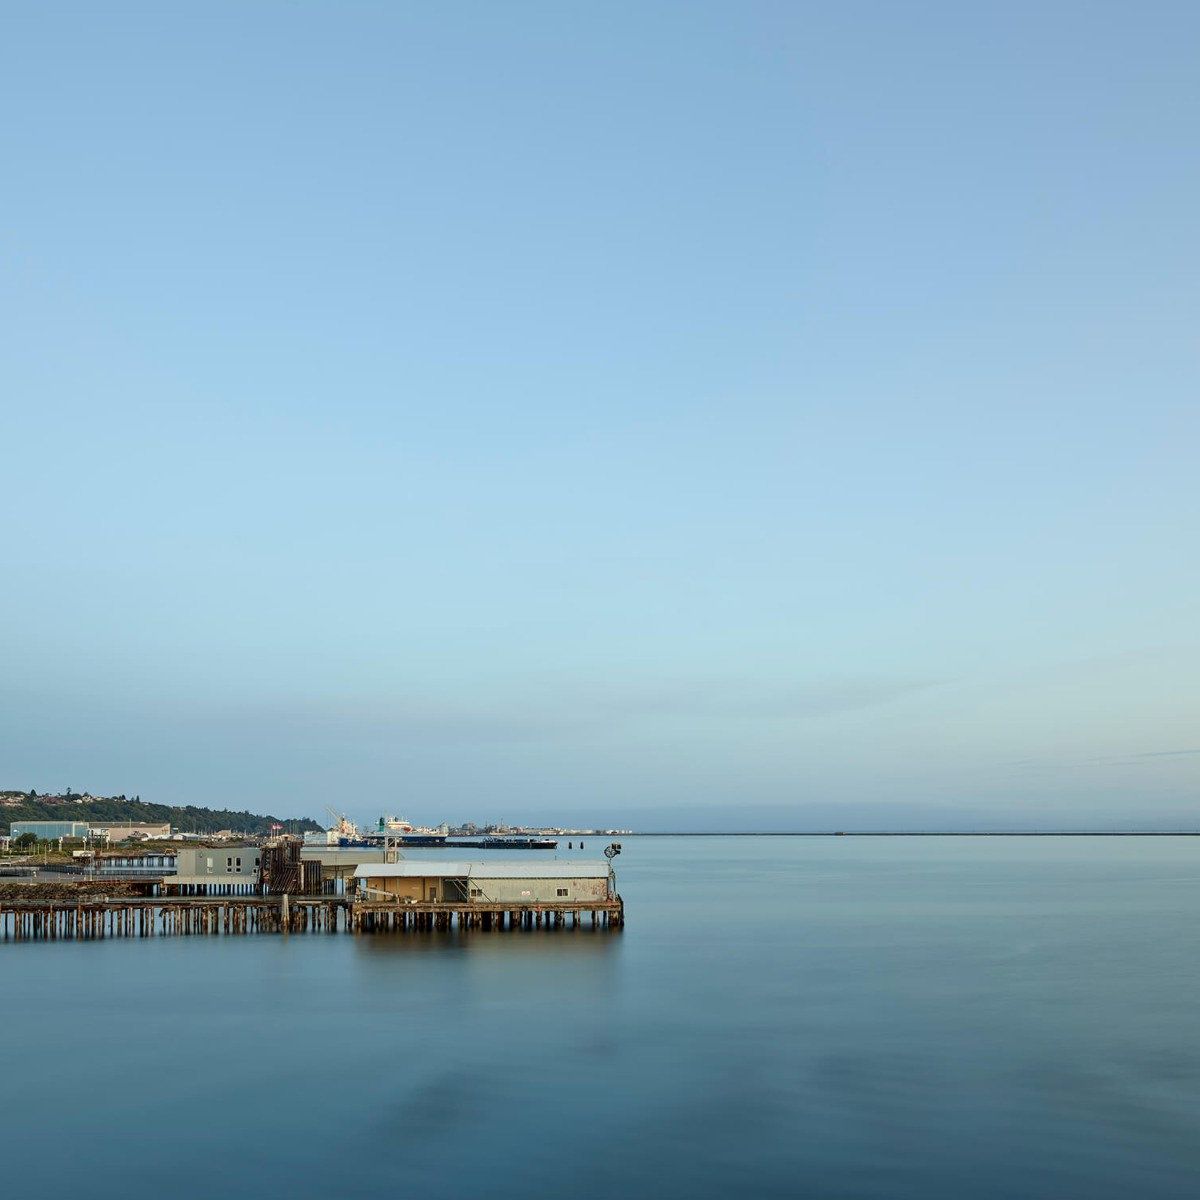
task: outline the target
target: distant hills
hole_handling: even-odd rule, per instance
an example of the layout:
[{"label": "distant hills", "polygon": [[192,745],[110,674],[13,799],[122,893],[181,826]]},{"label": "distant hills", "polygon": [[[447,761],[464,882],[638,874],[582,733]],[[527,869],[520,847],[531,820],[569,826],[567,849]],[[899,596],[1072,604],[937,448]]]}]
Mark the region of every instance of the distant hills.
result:
[{"label": "distant hills", "polygon": [[0,792],[0,830],[7,832],[12,822],[31,820],[63,820],[84,821],[98,825],[105,822],[144,824],[169,822],[174,830],[182,832],[211,833],[227,829],[243,833],[270,834],[272,824],[281,824],[287,832],[300,833],[323,828],[309,818],[284,818],[241,811],[193,806],[174,806],[142,802],[138,796],[128,800],[125,796],[105,797],[69,792],[53,795],[9,790]]}]

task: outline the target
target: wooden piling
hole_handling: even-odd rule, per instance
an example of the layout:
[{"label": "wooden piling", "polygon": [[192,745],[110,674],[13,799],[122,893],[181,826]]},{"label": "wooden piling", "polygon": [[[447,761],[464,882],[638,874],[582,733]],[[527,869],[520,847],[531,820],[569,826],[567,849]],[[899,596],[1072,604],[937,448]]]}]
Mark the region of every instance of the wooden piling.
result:
[{"label": "wooden piling", "polygon": [[371,901],[326,895],[229,895],[67,900],[7,899],[0,906],[0,940],[100,940],[117,937],[192,936],[235,936],[272,932],[293,933],[452,932],[464,935],[483,932],[579,929],[590,912],[592,929],[624,927],[624,904],[619,896],[604,902],[552,903],[527,902],[517,909],[502,903],[418,903]]}]

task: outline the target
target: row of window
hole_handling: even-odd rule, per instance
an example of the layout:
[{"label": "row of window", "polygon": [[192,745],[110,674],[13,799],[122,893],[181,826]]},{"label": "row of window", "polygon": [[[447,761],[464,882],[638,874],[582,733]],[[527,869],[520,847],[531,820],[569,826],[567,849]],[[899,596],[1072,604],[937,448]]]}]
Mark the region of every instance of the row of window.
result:
[{"label": "row of window", "polygon": [[[242,861],[241,857],[228,856],[226,869],[228,873],[233,873],[235,870],[240,872],[242,867]],[[214,860],[211,856],[206,859],[208,871],[213,870]],[[254,861],[254,865],[257,869],[261,861],[257,856]]]}]

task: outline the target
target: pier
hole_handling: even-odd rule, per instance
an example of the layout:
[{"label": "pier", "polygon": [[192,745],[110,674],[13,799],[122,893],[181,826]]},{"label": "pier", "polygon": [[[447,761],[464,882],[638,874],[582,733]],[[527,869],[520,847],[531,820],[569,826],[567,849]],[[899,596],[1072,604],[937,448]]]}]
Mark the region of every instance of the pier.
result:
[{"label": "pier", "polygon": [[229,936],[262,933],[345,933],[362,934],[460,930],[489,932],[576,929],[619,929],[624,927],[624,903],[619,896],[605,900],[510,903],[393,902],[324,895],[281,896],[132,897],[103,898],[90,895],[76,899],[0,899],[0,941],[59,940],[95,940],[118,937],[193,936]]}]

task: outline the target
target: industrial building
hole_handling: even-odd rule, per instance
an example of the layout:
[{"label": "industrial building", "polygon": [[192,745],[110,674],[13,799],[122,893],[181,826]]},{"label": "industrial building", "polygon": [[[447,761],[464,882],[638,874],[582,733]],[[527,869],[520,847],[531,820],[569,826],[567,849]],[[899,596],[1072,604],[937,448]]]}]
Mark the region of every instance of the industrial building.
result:
[{"label": "industrial building", "polygon": [[131,839],[166,839],[171,837],[171,827],[169,823],[136,824],[136,823],[115,822],[102,825],[91,825],[90,830],[93,837],[113,843]]},{"label": "industrial building", "polygon": [[558,860],[540,863],[519,861],[474,862],[405,861],[396,863],[364,863],[356,871],[359,896],[370,899],[387,899],[417,903],[543,904],[606,901],[614,894],[609,863],[605,861]]},{"label": "industrial building", "polygon": [[10,829],[10,836],[15,839],[27,833],[31,833],[40,840],[56,840],[64,838],[73,838],[86,839],[89,835],[89,827],[87,823],[67,820],[30,820],[12,822]]}]

